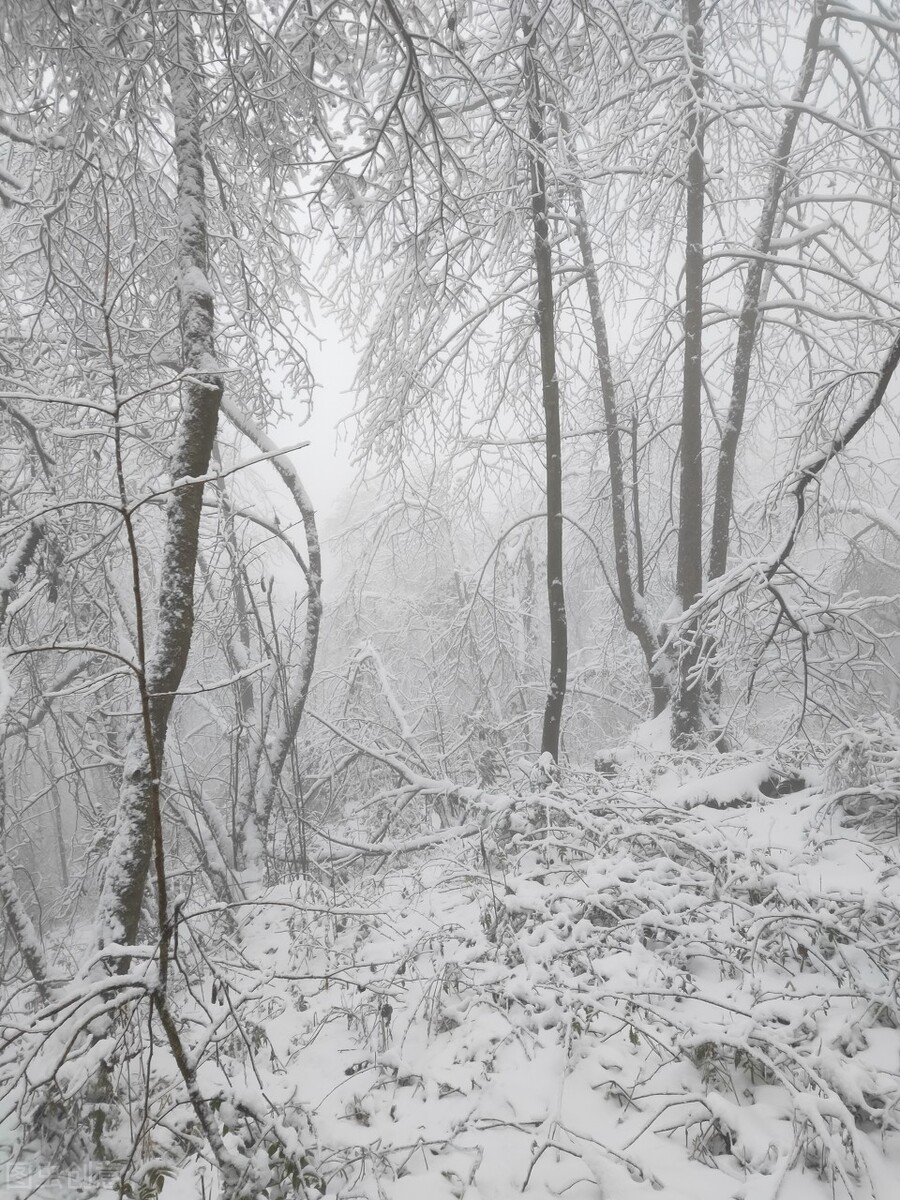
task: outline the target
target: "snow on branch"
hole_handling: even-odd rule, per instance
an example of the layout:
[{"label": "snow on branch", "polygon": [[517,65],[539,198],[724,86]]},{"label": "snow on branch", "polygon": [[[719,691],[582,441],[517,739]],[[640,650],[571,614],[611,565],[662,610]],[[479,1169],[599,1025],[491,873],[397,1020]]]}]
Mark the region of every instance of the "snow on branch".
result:
[{"label": "snow on branch", "polygon": [[187,476],[174,480],[169,486],[149,492],[135,500],[129,507],[129,513],[135,512],[142,506],[184,488],[212,482],[217,482],[251,467],[308,446],[309,442],[299,442],[283,448],[275,448],[264,453],[242,461],[228,468],[193,477]]},{"label": "snow on branch", "polygon": [[279,447],[240,407],[232,397],[224,396],[221,407],[224,414],[237,430],[262,452],[262,457],[259,461],[270,458],[276,471],[289,490],[302,515],[312,511],[312,502],[293,464],[283,458],[286,454],[309,445],[307,441],[285,448]]},{"label": "snow on branch", "polygon": [[414,731],[409,722],[396,694],[382,657],[375,647],[370,641],[359,649],[355,657],[356,663],[361,664],[368,661],[372,664],[383,694],[394,717],[397,722],[401,736],[405,742],[409,743],[413,736]]},{"label": "snow on branch", "polygon": [[0,627],[5,619],[11,595],[28,566],[32,560],[38,544],[43,536],[43,524],[39,521],[32,521],[28,528],[12,552],[0,567]]},{"label": "snow on branch", "polygon": [[795,517],[790,531],[780,551],[764,571],[766,578],[770,581],[784,564],[793,550],[806,510],[805,492],[811,482],[819,478],[824,470],[856,437],[872,418],[882,404],[887,389],[900,361],[900,333],[898,333],[879,372],[875,386],[869,396],[861,402],[843,429],[836,434],[829,445],[818,450],[797,468],[795,481],[789,491],[796,504]]},{"label": "snow on branch", "polygon": [[484,796],[482,789],[470,786],[461,786],[448,779],[436,779],[413,770],[404,760],[393,754],[363,744],[316,712],[310,711],[310,717],[356,750],[392,769],[407,783],[425,794],[441,796],[462,801],[467,803],[479,800]]},{"label": "snow on branch", "polygon": [[398,842],[356,842],[341,838],[329,831],[314,830],[329,843],[343,847],[363,855],[390,856],[413,852],[458,839],[467,839],[478,835],[482,831],[480,824],[470,823],[462,826],[455,826]]},{"label": "snow on branch", "polygon": [[[773,579],[785,564],[793,550],[806,513],[806,491],[811,483],[818,480],[827,466],[853,441],[873,417],[881,405],[888,387],[900,361],[900,335],[898,333],[885,359],[872,392],[858,406],[844,426],[827,445],[816,451],[797,467],[786,493],[794,499],[796,508],[791,528],[783,544],[774,557],[759,556],[737,563],[732,569],[709,581],[693,603],[675,618],[667,623],[667,636],[663,644],[664,650],[673,645],[678,634],[719,604],[730,594],[756,581],[771,589]],[[857,506],[846,510],[868,516],[890,531],[890,523],[874,510]]]}]

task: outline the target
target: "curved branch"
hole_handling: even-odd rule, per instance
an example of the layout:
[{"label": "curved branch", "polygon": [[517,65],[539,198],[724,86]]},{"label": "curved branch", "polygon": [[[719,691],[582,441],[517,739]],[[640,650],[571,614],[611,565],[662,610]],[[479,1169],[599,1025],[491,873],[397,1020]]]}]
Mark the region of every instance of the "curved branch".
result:
[{"label": "curved branch", "polygon": [[792,552],[803,521],[806,509],[805,493],[810,483],[817,479],[832,460],[847,447],[872,418],[881,405],[888,386],[900,362],[900,333],[898,333],[881,367],[876,384],[867,400],[859,407],[844,429],[839,432],[828,446],[821,450],[798,469],[798,478],[788,493],[795,499],[796,509],[794,522],[782,548],[774,559],[764,570],[766,579],[771,580]]},{"label": "curved branch", "polygon": [[807,34],[799,80],[793,97],[794,105],[786,113],[771,170],[768,190],[760,217],[752,254],[748,265],[738,325],[730,405],[721,440],[717,465],[715,502],[709,553],[709,575],[712,580],[722,576],[726,568],[730,539],[737,451],[743,427],[748,395],[752,360],[757,343],[761,309],[767,278],[773,266],[770,256],[791,153],[803,103],[812,84],[819,51],[819,41],[823,18],[823,5],[817,0]]},{"label": "curved branch", "polygon": [[322,612],[321,588],[322,584],[321,550],[313,505],[296,469],[286,457],[279,457],[279,448],[233,398],[224,397],[222,403],[222,410],[234,427],[268,457],[282,481],[288,489],[300,513],[307,543],[308,565],[306,576],[309,586],[304,646],[285,695],[285,712],[281,727],[260,746],[260,769],[251,776],[256,778],[255,797],[243,797],[243,817],[240,836],[241,850],[254,870],[260,870],[270,813],[280,778],[300,725],[314,669]]}]

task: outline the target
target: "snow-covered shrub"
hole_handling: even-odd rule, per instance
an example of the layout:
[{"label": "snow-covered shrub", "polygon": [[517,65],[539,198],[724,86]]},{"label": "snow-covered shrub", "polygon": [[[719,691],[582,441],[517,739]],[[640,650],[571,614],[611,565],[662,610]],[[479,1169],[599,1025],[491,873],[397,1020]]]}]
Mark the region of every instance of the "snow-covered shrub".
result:
[{"label": "snow-covered shrub", "polygon": [[848,815],[884,826],[887,821],[887,832],[897,832],[897,822],[900,817],[900,727],[886,714],[866,724],[856,726],[844,732],[826,762],[825,787],[841,804]]},{"label": "snow-covered shrub", "polygon": [[481,814],[482,836],[444,840],[403,867],[396,848],[351,870],[322,915],[324,893],[298,884],[290,895],[306,915],[293,917],[288,944],[260,909],[252,942],[259,966],[288,954],[290,1009],[265,1027],[290,1085],[316,1113],[321,1175],[329,1195],[461,1197],[604,1193],[625,1199],[655,1190],[669,1197],[732,1197],[758,1175],[785,1198],[803,1171],[806,1196],[891,1194],[884,1190],[885,1154],[896,1155],[900,1083],[900,1009],[895,982],[900,964],[900,871],[885,871],[885,850],[851,829],[826,839],[806,832],[818,803],[809,791],[778,798],[755,797],[741,807],[681,806],[673,763],[622,763],[614,781],[570,772],[566,783],[518,796],[482,796],[467,815]]},{"label": "snow-covered shrub", "polygon": [[[718,756],[689,766],[676,757],[623,756],[612,779],[570,770],[563,783],[515,796],[467,792],[467,825],[402,839],[413,796],[388,836],[371,814],[393,801],[385,794],[357,820],[309,840],[323,879],[286,883],[227,913],[216,905],[185,907],[177,956],[192,987],[171,984],[179,1031],[227,1149],[259,1196],[482,1200],[498,1196],[666,1196],[667,1200],[733,1200],[740,1195],[891,1200],[900,1146],[900,859],[896,846],[840,821],[840,812],[810,791],[772,798],[758,794],[729,806]],[[102,1138],[120,1163],[138,1145],[129,1183],[181,1187],[214,1200],[223,1192],[178,1072],[159,1039],[149,1054],[143,994],[131,996],[98,1052],[115,1062],[112,1104],[140,1119],[131,1126],[110,1113]],[[0,1065],[8,1087],[27,1041],[36,1064],[51,1030],[46,1010],[25,1029]],[[60,1076],[69,1102],[78,1083],[86,1112],[88,1058],[78,1053]],[[746,768],[724,763],[746,783]]]}]

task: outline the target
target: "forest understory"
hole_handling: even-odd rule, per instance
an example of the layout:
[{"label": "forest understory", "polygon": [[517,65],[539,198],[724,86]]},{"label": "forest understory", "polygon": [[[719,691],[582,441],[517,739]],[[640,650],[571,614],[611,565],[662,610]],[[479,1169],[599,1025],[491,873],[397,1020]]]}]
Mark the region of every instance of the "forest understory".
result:
[{"label": "forest understory", "polygon": [[[245,1196],[485,1200],[511,1196],[789,1200],[894,1196],[900,1157],[900,735],[883,724],[842,742],[824,764],[788,752],[776,757],[672,755],[629,741],[597,771],[568,771],[562,782],[502,792],[467,790],[463,825],[420,834],[440,796],[410,800],[382,834],[403,793],[376,795],[327,839],[311,835],[309,853],[322,867],[226,909],[190,896],[179,902],[169,1001]],[[8,1195],[217,1197],[223,1185],[171,1054],[153,1024],[148,996],[156,969],[150,951],[127,978],[92,986],[90,964],[41,1004],[27,986],[4,991],[2,1081],[6,1186]],[[67,967],[90,949],[69,941],[51,951]]]}]

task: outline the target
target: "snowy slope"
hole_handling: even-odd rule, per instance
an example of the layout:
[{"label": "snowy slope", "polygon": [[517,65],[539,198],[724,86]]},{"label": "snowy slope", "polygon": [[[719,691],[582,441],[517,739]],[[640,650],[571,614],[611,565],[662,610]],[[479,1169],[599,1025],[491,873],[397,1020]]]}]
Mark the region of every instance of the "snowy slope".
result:
[{"label": "snowy slope", "polygon": [[[240,910],[230,933],[210,914],[187,921],[179,954],[205,956],[207,987],[179,1004],[201,1064],[200,1077],[234,1151],[257,1163],[269,1196],[303,1194],[398,1200],[498,1200],[519,1195],[590,1200],[664,1195],[675,1200],[809,1200],[844,1195],[892,1200],[900,1173],[897,1126],[900,1097],[900,876],[897,840],[862,822],[849,825],[839,805],[810,791],[722,809],[724,780],[688,781],[684,763],[624,768],[615,780],[568,780],[536,796],[485,796],[467,815],[482,820],[485,834],[439,845],[415,856],[368,860],[337,885],[287,883]],[[166,1165],[162,1196],[217,1195],[215,1172],[203,1166],[191,1138],[190,1111],[159,1083],[149,1159]],[[304,1155],[293,1184],[277,1185],[285,1145]],[[734,765],[727,784],[743,797],[741,766]],[[173,1072],[157,1048],[160,1081]]]}]

